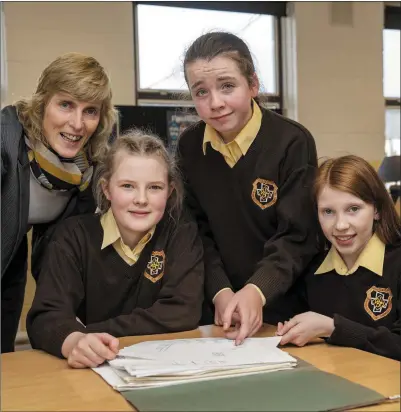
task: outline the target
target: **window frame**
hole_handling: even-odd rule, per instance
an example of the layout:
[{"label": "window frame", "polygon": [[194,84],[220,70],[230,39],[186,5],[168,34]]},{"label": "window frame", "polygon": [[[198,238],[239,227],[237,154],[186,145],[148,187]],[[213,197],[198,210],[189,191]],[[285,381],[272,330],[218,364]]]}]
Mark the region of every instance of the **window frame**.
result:
[{"label": "window frame", "polygon": [[[384,35],[384,30],[397,30],[401,32],[401,7],[393,6],[385,6],[384,11],[384,24],[383,33]],[[390,109],[395,110],[398,106],[398,110],[401,110],[401,98],[391,98],[384,96],[385,102],[385,110]],[[392,139],[387,139],[387,136],[385,136],[385,148],[387,144],[387,141]],[[384,95],[384,89],[383,92]]]},{"label": "window frame", "polygon": [[[401,32],[401,7],[393,6],[385,6],[384,15],[384,30],[390,29],[391,30],[397,30]],[[385,105],[393,107],[394,106],[401,106],[401,98],[389,98],[384,95],[385,101]]]},{"label": "window frame", "polygon": [[192,101],[180,98],[184,93],[180,90],[166,90],[140,89],[139,84],[140,77],[139,60],[139,48],[138,17],[137,6],[142,4],[196,9],[250,13],[270,15],[274,17],[275,37],[275,55],[277,94],[265,93],[261,94],[262,99],[265,106],[274,109],[283,109],[283,51],[282,25],[281,18],[287,16],[287,2],[241,2],[209,1],[205,2],[199,1],[132,1],[132,9],[134,26],[133,35],[134,39],[135,97],[135,105],[142,106],[178,106],[193,107]]}]

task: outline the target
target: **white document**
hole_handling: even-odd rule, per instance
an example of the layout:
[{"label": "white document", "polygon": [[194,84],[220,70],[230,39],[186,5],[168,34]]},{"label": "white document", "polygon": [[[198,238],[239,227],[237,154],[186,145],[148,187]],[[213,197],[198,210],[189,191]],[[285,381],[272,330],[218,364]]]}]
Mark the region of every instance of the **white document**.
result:
[{"label": "white document", "polygon": [[217,379],[238,377],[263,373],[275,372],[283,370],[293,369],[293,365],[285,364],[287,365],[272,367],[266,367],[266,369],[235,371],[237,372],[222,373],[211,375],[198,375],[189,377],[187,376],[181,377],[181,379],[177,377],[169,379],[160,379],[144,380],[133,378],[126,372],[119,370],[118,372],[110,366],[104,365],[92,369],[97,373],[114,389],[118,391],[124,391],[128,390],[152,388],[182,384],[193,382],[208,381]]},{"label": "white document", "polygon": [[143,342],[120,350],[119,355],[129,358],[155,360],[173,365],[180,366],[186,365],[203,366],[211,365],[216,366],[253,364],[266,363],[278,363],[296,361],[291,356],[277,348],[277,346],[282,337],[272,337],[270,338],[248,338],[240,345],[236,346],[233,340],[222,338],[180,339],[176,340],[156,341]]},{"label": "white document", "polygon": [[216,379],[226,378],[291,369],[296,366],[296,359],[277,347],[282,337],[274,337],[270,338],[247,338],[242,345],[235,346],[234,341],[223,338],[206,338],[153,341],[143,342],[121,349],[117,358],[105,365],[92,369],[104,378],[114,389],[119,390],[140,389]]}]

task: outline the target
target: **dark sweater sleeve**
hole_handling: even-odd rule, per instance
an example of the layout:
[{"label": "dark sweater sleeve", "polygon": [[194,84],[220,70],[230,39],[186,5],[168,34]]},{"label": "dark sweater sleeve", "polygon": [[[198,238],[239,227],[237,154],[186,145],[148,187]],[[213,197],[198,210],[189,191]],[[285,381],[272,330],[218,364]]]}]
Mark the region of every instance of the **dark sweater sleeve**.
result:
[{"label": "dark sweater sleeve", "polygon": [[66,337],[73,332],[79,331],[85,333],[85,327],[77,321],[76,314],[80,305],[84,299],[84,286],[81,275],[82,269],[76,251],[80,249],[78,244],[74,245],[74,241],[59,243],[58,239],[53,239],[49,244],[45,254],[42,269],[37,282],[35,295],[32,306],[27,317],[27,330],[30,341],[33,348],[43,350],[58,357],[62,357],[61,348]]},{"label": "dark sweater sleeve", "polygon": [[10,158],[9,154],[10,150],[10,145],[14,146],[19,143],[17,139],[21,136],[22,127],[16,119],[13,119],[12,113],[13,111],[9,105],[1,110],[1,182],[5,179],[10,162]]},{"label": "dark sweater sleeve", "polygon": [[[401,300],[394,302],[397,306],[397,318],[393,325],[390,329],[384,326],[380,326],[376,328],[364,325],[360,323],[353,321],[338,314],[334,314],[334,324],[335,328],[330,338],[325,341],[331,344],[352,347],[369,352],[401,361]],[[398,296],[400,296],[401,290],[399,290]]]},{"label": "dark sweater sleeve", "polygon": [[309,309],[307,294],[306,279],[306,275],[301,275],[285,294],[279,297],[270,303],[266,304],[263,310],[263,321],[271,325],[277,325],[278,322],[283,322],[301,313],[308,311]]},{"label": "dark sweater sleeve", "polygon": [[7,167],[9,162],[7,153],[6,152],[3,147],[3,143],[2,141],[1,148],[1,183],[4,180],[7,173]]},{"label": "dark sweater sleeve", "polygon": [[170,241],[166,252],[166,262],[165,273],[162,279],[163,283],[156,301],[148,309],[136,308],[129,314],[121,315],[104,321],[86,325],[86,332],[106,332],[118,337],[125,336],[174,332],[195,329],[200,321],[203,298],[204,270],[203,265],[203,250],[201,241],[198,235],[196,222],[190,222],[181,225],[177,228]]},{"label": "dark sweater sleeve", "polygon": [[217,292],[224,288],[232,288],[231,283],[226,273],[209,224],[208,219],[190,185],[187,178],[186,166],[187,158],[185,157],[181,142],[183,141],[181,137],[177,154],[179,167],[183,176],[185,188],[185,204],[198,224],[199,232],[203,244],[204,252],[205,284],[205,291],[207,300],[211,302]]},{"label": "dark sweater sleeve", "polygon": [[266,303],[271,302],[287,291],[297,278],[306,268],[318,251],[317,234],[317,222],[313,205],[311,190],[316,171],[317,157],[314,139],[305,129],[301,135],[290,144],[283,158],[283,165],[280,171],[282,185],[278,189],[277,212],[277,232],[264,244],[263,257],[257,264],[255,271],[247,283],[252,283],[260,288],[266,299]]}]

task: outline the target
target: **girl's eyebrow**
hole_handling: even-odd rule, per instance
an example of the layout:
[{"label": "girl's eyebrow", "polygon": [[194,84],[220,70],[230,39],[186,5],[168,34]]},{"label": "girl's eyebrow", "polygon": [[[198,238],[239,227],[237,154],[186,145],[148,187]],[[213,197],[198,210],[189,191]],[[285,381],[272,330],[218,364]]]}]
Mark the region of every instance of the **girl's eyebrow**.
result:
[{"label": "girl's eyebrow", "polygon": [[230,81],[235,81],[236,79],[235,77],[226,75],[227,76],[220,76],[216,79],[218,80],[221,81],[232,80]]},{"label": "girl's eyebrow", "polygon": [[[222,75],[223,76],[218,76],[217,79],[219,81],[228,81],[226,80],[236,81],[237,79],[235,77],[227,75],[226,76]],[[203,80],[198,80],[198,81],[194,83],[191,87],[191,91],[192,90],[199,86],[203,83]]]},{"label": "girl's eyebrow", "polygon": [[330,209],[332,210],[334,208],[330,206],[319,206],[318,209],[320,211]]},{"label": "girl's eyebrow", "polygon": [[361,202],[350,202],[352,203],[347,203],[345,207],[348,208],[353,206],[357,206],[359,207],[363,206],[363,203]]},{"label": "girl's eyebrow", "polygon": [[[129,178],[123,178],[125,177],[118,179],[117,182],[125,182],[136,183],[138,182]],[[150,181],[145,183],[150,184],[156,184],[165,185],[165,182],[161,181]]]},{"label": "girl's eyebrow", "polygon": [[165,185],[165,182],[159,181],[152,181],[154,182],[149,182],[149,184],[154,184]]},{"label": "girl's eyebrow", "polygon": [[[349,202],[343,205],[340,207],[347,208],[354,206],[363,206],[363,204],[364,203],[355,201],[356,202]],[[331,204],[324,205],[326,204],[323,204],[317,207],[320,209],[333,209],[333,206],[329,205]]]},{"label": "girl's eyebrow", "polygon": [[191,90],[195,89],[197,87],[203,83],[203,80],[198,80],[198,81],[194,83],[191,87]]}]

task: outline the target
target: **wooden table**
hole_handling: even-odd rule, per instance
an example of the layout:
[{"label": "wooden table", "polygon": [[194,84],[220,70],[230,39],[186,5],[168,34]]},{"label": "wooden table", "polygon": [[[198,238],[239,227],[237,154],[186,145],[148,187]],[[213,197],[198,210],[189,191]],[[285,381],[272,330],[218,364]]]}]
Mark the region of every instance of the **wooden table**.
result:
[{"label": "wooden table", "polygon": [[[132,406],[117,392],[110,387],[92,370],[73,370],[68,367],[65,360],[61,360],[40,351],[30,350],[1,355],[1,411],[67,411],[133,411]],[[387,396],[400,393],[400,362],[381,357],[358,350],[327,345],[323,342],[310,345],[302,348],[292,347],[284,348],[291,354],[299,357],[325,371],[333,373],[377,391]],[[172,334],[120,338],[120,347],[126,346],[146,340],[205,337],[223,336],[221,328],[214,326],[204,326],[194,331]],[[400,411],[400,403],[396,402],[360,409],[364,411]],[[265,325],[256,336],[272,336],[275,331],[274,327]]]}]

